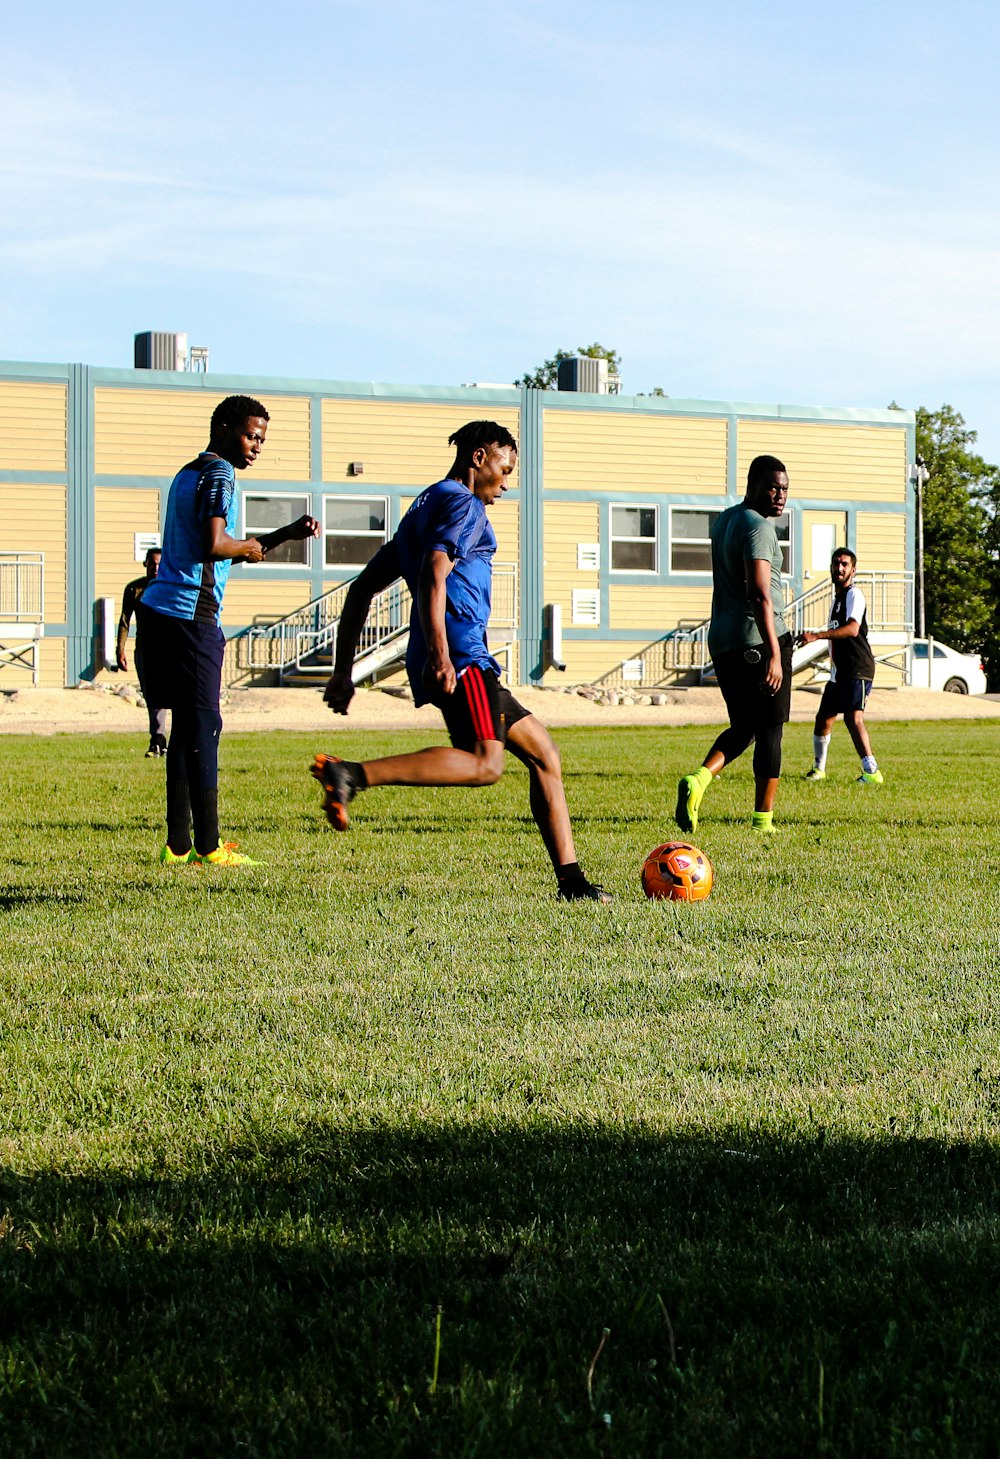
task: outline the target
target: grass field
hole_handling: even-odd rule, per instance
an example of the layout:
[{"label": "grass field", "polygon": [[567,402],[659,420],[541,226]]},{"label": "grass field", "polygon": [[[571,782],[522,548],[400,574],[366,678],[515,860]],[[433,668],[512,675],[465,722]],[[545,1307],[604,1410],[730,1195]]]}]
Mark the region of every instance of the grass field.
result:
[{"label": "grass field", "polygon": [[[560,730],[582,862],[618,896],[614,907],[561,905],[526,810],[526,777],[517,766],[492,791],[377,791],[359,800],[348,836],[327,832],[307,770],[315,735],[230,736],[223,740],[224,831],[269,865],[247,872],[158,867],[163,766],[142,760],[142,737],[0,739],[0,1281],[0,1449],[4,1454],[586,1456],[996,1455],[1000,1442],[998,1383],[1000,1260],[1000,773],[995,725],[876,725],[885,788],[862,790],[844,729],[836,730],[828,783],[809,786],[810,728],[789,728],[777,837],[750,836],[750,765],[736,767],[707,793],[698,840],[715,862],[716,891],[701,907],[645,903],[637,882],[642,855],[669,835],[676,775],[701,761],[710,730]],[[413,747],[412,735],[338,734],[340,754]]]}]

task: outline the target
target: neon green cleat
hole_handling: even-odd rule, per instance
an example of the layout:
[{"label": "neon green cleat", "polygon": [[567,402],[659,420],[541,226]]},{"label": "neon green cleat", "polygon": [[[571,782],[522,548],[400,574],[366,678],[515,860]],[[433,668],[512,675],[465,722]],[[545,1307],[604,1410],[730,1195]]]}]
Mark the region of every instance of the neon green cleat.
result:
[{"label": "neon green cleat", "polygon": [[197,859],[193,848],[186,853],[178,854],[173,853],[168,844],[165,844],[161,850],[158,860],[162,865],[172,865],[189,864]]},{"label": "neon green cleat", "polygon": [[237,842],[220,842],[219,846],[213,851],[204,855],[200,855],[194,850],[191,854],[191,859],[194,864],[205,866],[259,866],[263,864],[250,856],[240,853],[236,849]]},{"label": "neon green cleat", "polygon": [[822,781],[826,779],[826,770],[813,767],[802,777],[808,781]]},{"label": "neon green cleat", "polygon": [[699,807],[704,794],[704,787],[695,775],[685,775],[679,780],[675,813],[675,820],[680,829],[687,834],[693,834],[697,831]]},{"label": "neon green cleat", "polygon": [[855,783],[869,785],[881,785],[885,782],[881,771],[877,769],[873,772],[862,771]]}]

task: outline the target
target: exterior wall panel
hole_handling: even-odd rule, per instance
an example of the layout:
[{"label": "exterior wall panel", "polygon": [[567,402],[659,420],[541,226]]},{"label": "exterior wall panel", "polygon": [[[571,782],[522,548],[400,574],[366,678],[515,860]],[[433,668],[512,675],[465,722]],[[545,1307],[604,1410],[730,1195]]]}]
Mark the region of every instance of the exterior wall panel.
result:
[{"label": "exterior wall panel", "polygon": [[[566,668],[565,672],[547,668],[541,681],[549,686],[590,682],[615,669],[626,659],[639,656],[648,646],[650,641],[649,637],[639,637],[634,640],[612,642],[608,641],[564,638],[563,649]],[[636,686],[639,692],[644,692],[642,686]]]},{"label": "exterior wall panel", "polygon": [[907,518],[902,514],[886,514],[871,512],[858,512],[857,517],[857,552],[859,570],[898,571],[905,567]]},{"label": "exterior wall panel", "polygon": [[[324,399],[322,403],[322,469],[324,481],[349,482],[352,490],[363,490],[367,483],[425,486],[442,479],[453,461],[453,452],[447,437],[471,419],[491,419],[506,427],[519,440],[519,409],[464,400],[451,403]],[[364,476],[348,476],[348,462],[364,462]],[[510,479],[511,488],[519,484],[516,468]]]},{"label": "exterior wall panel", "polygon": [[647,585],[638,591],[635,587],[616,583],[609,588],[609,605],[610,627],[614,629],[649,629],[650,633],[648,641],[682,624],[693,626],[702,622],[710,615],[712,592],[711,584],[692,586]]},{"label": "exterior wall panel", "polygon": [[[171,477],[208,444],[211,414],[227,391],[122,388],[100,387],[95,388],[95,469],[98,475],[147,475]],[[257,464],[239,477],[241,485],[252,480],[310,480],[309,400],[305,397],[257,395],[270,414],[267,440]]]},{"label": "exterior wall panel", "polygon": [[254,565],[248,565],[232,571],[226,590],[222,613],[222,623],[226,630],[260,621],[272,621],[292,612],[306,604],[313,596],[310,580],[306,577],[271,578],[253,577]]},{"label": "exterior wall panel", "polygon": [[595,503],[571,503],[546,501],[543,510],[544,549],[544,599],[546,603],[557,604],[562,608],[564,629],[572,626],[572,589],[596,589],[600,585],[599,571],[579,570],[577,566],[577,548],[580,543],[599,543],[599,505]]},{"label": "exterior wall panel", "polygon": [[789,473],[791,507],[798,498],[825,498],[832,504],[845,500],[905,502],[907,486],[907,443],[905,430],[811,422],[767,422],[752,420],[739,422],[737,434],[738,488],[743,491],[750,462],[756,455],[774,455],[784,462]]},{"label": "exterior wall panel", "polygon": [[3,424],[0,433],[0,470],[65,472],[67,468],[67,390],[66,385],[28,382],[0,381],[0,418]]},{"label": "exterior wall panel", "polygon": [[645,415],[632,410],[591,412],[550,407],[544,410],[544,482],[546,490],[580,490],[610,492],[692,492],[722,495],[727,491],[727,422],[724,418]]},{"label": "exterior wall panel", "polygon": [[160,492],[156,489],[104,488],[98,487],[95,492],[96,567],[96,592],[98,597],[111,596],[120,606],[123,589],[126,583],[142,575],[144,571],[142,564],[135,561],[134,542],[135,532],[158,533],[160,524],[159,505]]}]

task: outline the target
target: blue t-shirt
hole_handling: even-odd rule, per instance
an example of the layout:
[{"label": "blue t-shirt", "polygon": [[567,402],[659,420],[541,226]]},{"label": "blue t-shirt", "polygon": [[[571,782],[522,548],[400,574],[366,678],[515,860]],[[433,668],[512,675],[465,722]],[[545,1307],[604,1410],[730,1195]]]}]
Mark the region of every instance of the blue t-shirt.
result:
[{"label": "blue t-shirt", "polygon": [[209,517],[224,517],[228,534],[234,535],[237,517],[237,498],[234,467],[231,463],[214,455],[204,453],[179,471],[171,486],[166,511],[159,573],[144,593],[144,605],[168,616],[184,619],[217,622],[231,565],[229,560],[214,562],[205,560],[203,525]]},{"label": "blue t-shirt", "polygon": [[394,537],[402,574],[413,598],[406,668],[417,705],[428,701],[422,678],[428,650],[417,610],[418,579],[426,555],[433,551],[446,552],[454,565],[446,581],[445,629],[450,657],[458,673],[474,664],[500,675],[500,666],[487,649],[486,628],[491,608],[492,560],[497,549],[496,538],[484,506],[471,490],[456,480],[447,479],[425,489],[409,507]]}]

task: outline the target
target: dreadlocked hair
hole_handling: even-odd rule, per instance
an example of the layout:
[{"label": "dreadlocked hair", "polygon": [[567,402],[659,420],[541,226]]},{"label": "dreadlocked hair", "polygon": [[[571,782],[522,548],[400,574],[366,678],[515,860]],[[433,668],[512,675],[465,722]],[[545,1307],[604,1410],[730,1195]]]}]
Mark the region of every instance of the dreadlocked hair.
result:
[{"label": "dreadlocked hair", "polygon": [[517,448],[516,440],[507,428],[494,421],[486,420],[470,421],[448,437],[448,444],[454,446],[457,460],[464,463],[469,461],[477,450],[495,445],[500,448],[508,447],[516,452]]},{"label": "dreadlocked hair", "polygon": [[242,425],[247,419],[254,417],[269,421],[269,413],[260,401],[246,395],[234,395],[226,398],[218,404],[213,412],[211,420],[211,431],[213,435],[222,427]]}]

